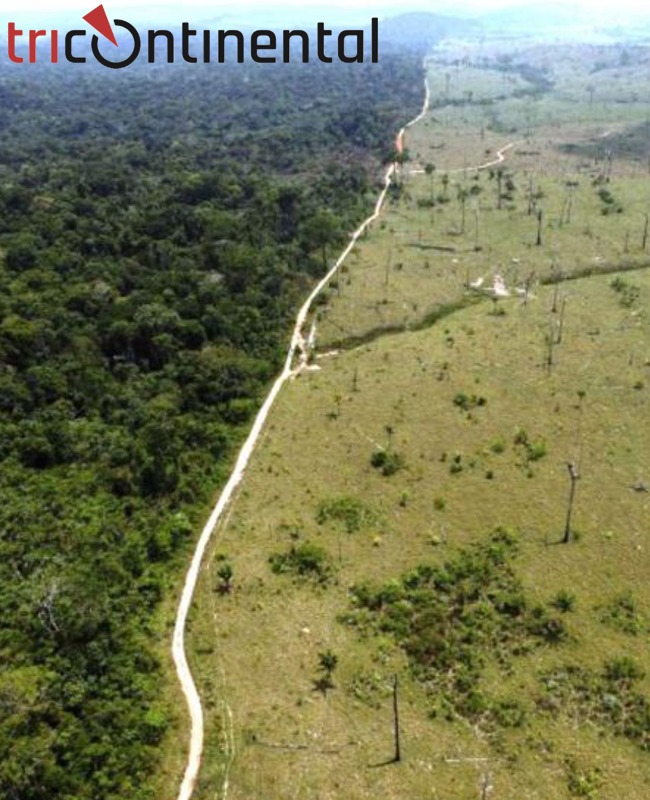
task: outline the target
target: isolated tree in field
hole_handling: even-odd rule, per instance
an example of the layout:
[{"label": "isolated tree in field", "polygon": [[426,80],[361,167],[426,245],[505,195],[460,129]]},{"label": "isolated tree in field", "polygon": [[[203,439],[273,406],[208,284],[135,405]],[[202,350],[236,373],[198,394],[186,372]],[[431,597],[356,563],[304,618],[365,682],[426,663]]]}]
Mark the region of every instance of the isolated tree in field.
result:
[{"label": "isolated tree in field", "polygon": [[232,565],[228,562],[226,562],[221,565],[217,571],[217,576],[220,581],[217,589],[220,594],[229,594],[232,590],[232,583],[234,575],[234,571]]},{"label": "isolated tree in field", "polygon": [[571,461],[567,464],[570,480],[570,488],[565,526],[564,534],[562,542],[565,544],[570,542],[571,534],[571,525],[577,482],[580,476],[576,467]]},{"label": "isolated tree in field", "polygon": [[318,677],[314,682],[314,687],[319,691],[326,695],[327,691],[334,688],[333,675],[338,664],[338,657],[329,649],[326,651],[319,653],[319,664],[318,668],[320,673]]},{"label": "isolated tree in field", "polygon": [[425,166],[425,172],[429,179],[430,203],[433,204],[434,202],[434,176],[436,168],[434,164],[428,162]]},{"label": "isolated tree in field", "polygon": [[554,362],[555,333],[552,318],[549,322],[549,328],[547,333],[545,336],[546,353],[545,360],[545,364],[548,374],[551,374]]},{"label": "isolated tree in field", "polygon": [[571,219],[573,207],[574,194],[579,185],[578,181],[567,181],[565,185],[567,194],[563,206],[560,219],[560,225],[569,224],[571,223]]},{"label": "isolated tree in field", "polygon": [[388,439],[388,449],[390,450],[392,446],[393,439],[394,433],[395,431],[393,426],[389,424],[385,426],[385,431],[387,435]]},{"label": "isolated tree in field", "polygon": [[558,326],[558,330],[556,342],[558,345],[562,343],[564,330],[564,326],[566,307],[566,298],[563,298],[561,306],[560,311]]},{"label": "isolated tree in field", "polygon": [[558,311],[559,284],[556,281],[554,288],[553,301],[551,311],[552,314],[556,314]]},{"label": "isolated tree in field", "polygon": [[458,201],[461,208],[461,234],[465,234],[466,210],[466,204],[469,194],[468,190],[463,187],[458,187],[457,194]]},{"label": "isolated tree in field", "polygon": [[489,174],[490,179],[496,179],[497,187],[497,209],[500,210],[502,209],[502,204],[503,196],[502,192],[503,184],[503,179],[504,175],[502,169],[498,169],[494,170],[491,170]]},{"label": "isolated tree in field", "polygon": [[443,187],[443,197],[446,199],[448,196],[448,190],[450,179],[449,180],[449,176],[446,172],[444,175],[443,173],[441,180]]},{"label": "isolated tree in field", "polygon": [[582,436],[583,426],[584,402],[587,393],[583,390],[579,390],[577,393],[578,397],[578,404],[577,408],[578,412],[578,416],[576,430],[576,446],[578,454],[577,468],[579,469],[582,460],[583,440],[583,434]]},{"label": "isolated tree in field", "polygon": [[530,293],[535,277],[535,272],[533,269],[528,275],[525,280],[524,285],[524,306],[527,306],[530,295]]},{"label": "isolated tree in field", "polygon": [[532,216],[533,212],[535,211],[536,201],[534,189],[534,185],[532,175],[529,179],[528,192],[528,208],[527,212],[528,216]]},{"label": "isolated tree in field", "polygon": [[[480,249],[480,215],[479,206],[477,202],[474,211],[474,217],[475,225],[474,248],[477,253]],[[469,280],[468,283],[469,286]]]},{"label": "isolated tree in field", "polygon": [[399,710],[398,683],[398,676],[395,674],[393,685],[393,706],[394,728],[394,755],[393,759],[394,763],[399,763],[401,760],[401,750]]}]

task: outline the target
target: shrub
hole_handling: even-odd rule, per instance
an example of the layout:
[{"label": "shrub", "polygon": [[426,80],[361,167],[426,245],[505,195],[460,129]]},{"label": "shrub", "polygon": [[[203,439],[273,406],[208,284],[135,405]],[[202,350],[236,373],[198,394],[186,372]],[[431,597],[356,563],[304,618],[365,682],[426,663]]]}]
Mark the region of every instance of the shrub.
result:
[{"label": "shrub", "polygon": [[449,469],[451,475],[455,475],[459,474],[463,471],[462,456],[456,456],[452,462]]},{"label": "shrub", "polygon": [[637,601],[630,591],[618,595],[601,607],[601,622],[615,629],[631,635],[637,635],[647,629],[645,618],[639,613]]},{"label": "shrub", "polygon": [[314,688],[324,694],[329,690],[334,688],[333,675],[338,663],[338,658],[330,649],[319,654],[319,670],[320,674],[314,681]]},{"label": "shrub", "polygon": [[377,522],[376,514],[367,506],[355,497],[343,496],[321,502],[317,512],[316,519],[319,524],[324,524],[331,521],[341,523],[348,533],[353,533]]},{"label": "shrub", "polygon": [[621,296],[619,300],[621,306],[625,308],[630,308],[638,299],[640,295],[640,288],[637,286],[629,284],[620,277],[615,277],[610,283],[610,287]]},{"label": "shrub", "polygon": [[562,589],[551,601],[550,605],[563,613],[567,613],[575,610],[576,596]]},{"label": "shrub", "polygon": [[232,565],[226,561],[217,569],[217,577],[219,578],[220,582],[217,587],[217,591],[222,594],[229,594],[232,590],[232,582],[234,575],[234,571]]},{"label": "shrub", "polygon": [[598,790],[602,784],[601,770],[597,768],[586,770],[580,769],[574,761],[570,759],[567,762],[567,786],[570,796],[578,798],[585,798],[588,800],[597,800],[598,794]]},{"label": "shrub", "polygon": [[537,461],[544,457],[547,453],[546,446],[544,442],[540,441],[541,442],[534,442],[529,444],[527,448],[527,457],[529,461]]},{"label": "shrub", "polygon": [[468,412],[476,408],[485,406],[487,402],[486,398],[474,394],[469,396],[462,392],[460,392],[453,398],[453,404],[457,407],[466,412]]},{"label": "shrub", "polygon": [[547,448],[545,442],[541,441],[532,441],[527,432],[523,429],[517,429],[514,439],[514,443],[520,450],[522,457],[522,463],[519,465],[526,468],[532,463],[540,460],[547,455]]},{"label": "shrub", "polygon": [[323,584],[330,580],[332,573],[331,561],[325,549],[312,543],[307,542],[299,545],[292,545],[288,551],[271,555],[269,559],[273,572],[277,574],[291,574],[295,576],[314,579]]},{"label": "shrub", "polygon": [[547,611],[543,606],[537,606],[532,609],[530,618],[527,624],[528,631],[535,636],[543,639],[550,644],[555,644],[564,640],[569,636],[564,622],[559,618],[550,616]]},{"label": "shrub", "polygon": [[597,672],[574,666],[559,667],[542,676],[541,680],[546,690],[546,695],[538,700],[538,708],[551,714],[566,713],[573,723],[590,725],[626,738],[637,743],[642,749],[647,750],[650,745],[650,703],[645,695],[637,691],[636,683],[646,677],[644,672],[629,656],[621,656],[607,661],[602,671]]},{"label": "shrub", "polygon": [[402,456],[394,451],[384,450],[375,450],[371,457],[371,466],[381,471],[382,475],[389,477],[393,475],[405,466]]},{"label": "shrub", "polygon": [[489,658],[494,658],[503,665],[510,657],[534,647],[557,642],[567,636],[562,621],[552,617],[541,607],[529,608],[523,589],[513,570],[512,561],[517,549],[516,539],[506,531],[498,530],[487,540],[457,551],[455,555],[441,565],[422,564],[400,578],[375,587],[368,584],[352,587],[351,594],[353,610],[341,619],[357,627],[362,634],[390,635],[408,657],[414,674],[438,700],[438,710],[449,716],[459,716],[487,725],[515,726],[523,723],[523,709],[509,701],[493,701],[480,690],[481,674]]},{"label": "shrub", "polygon": [[642,680],[645,676],[645,672],[634,660],[627,656],[623,656],[606,662],[604,673],[606,679],[612,682],[633,682],[638,680]]}]

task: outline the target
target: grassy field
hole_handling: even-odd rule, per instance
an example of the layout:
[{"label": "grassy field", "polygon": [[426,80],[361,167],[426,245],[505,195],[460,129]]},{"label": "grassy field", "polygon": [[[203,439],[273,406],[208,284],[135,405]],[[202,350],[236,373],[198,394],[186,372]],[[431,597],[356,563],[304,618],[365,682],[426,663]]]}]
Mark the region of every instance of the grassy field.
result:
[{"label": "grassy field", "polygon": [[[389,206],[362,248],[355,252],[330,291],[329,305],[319,324],[319,345],[338,346],[372,332],[419,324],[439,307],[462,300],[466,283],[501,273],[509,286],[522,286],[528,278],[539,279],[559,270],[565,275],[649,263],[650,246],[643,247],[644,218],[650,204],[646,166],[614,155],[610,164],[563,153],[562,146],[602,140],[647,115],[648,104],[639,100],[616,105],[616,115],[609,114],[609,104],[591,105],[586,91],[576,97],[564,88],[532,98],[501,100],[494,106],[449,106],[437,109],[409,134],[407,144],[412,160],[403,166],[401,194]],[[465,97],[472,87],[499,86],[494,92],[505,91],[503,81],[511,75],[490,70],[448,68],[434,61],[428,75],[433,105],[446,95],[446,75],[451,75],[449,96]],[[500,187],[496,168],[479,171],[471,168],[495,160],[497,151],[511,143],[504,164]],[[496,112],[509,120],[506,132],[490,130],[490,119]],[[627,86],[638,67],[629,67],[620,82]],[[432,175],[417,174],[427,163],[436,167]],[[542,212],[541,243],[537,245],[538,211]],[[589,85],[589,76],[575,80],[573,85]],[[562,88],[568,79],[563,72],[556,78]],[[547,127],[546,118],[554,118],[553,129]],[[477,74],[488,74],[479,82]]]},{"label": "grassy field", "polygon": [[[491,107],[470,105],[467,84],[480,100],[527,88],[524,78],[460,65],[446,84],[445,64],[431,64],[432,93],[469,101],[435,111],[406,140],[413,160],[404,166],[400,195],[354,254],[317,320],[321,351],[343,344],[343,351],[322,357],[283,392],[236,503],[216,536],[199,587],[188,634],[192,664],[205,705],[208,740],[198,797],[236,800],[438,798],[643,800],[650,782],[650,679],[644,674],[650,625],[647,519],[650,508],[650,318],[650,279],[641,242],[647,200],[646,175],[614,158],[609,178],[594,185],[604,167],[558,151],[558,146],[606,133],[610,110],[584,99],[578,113],[574,99],[587,78],[563,65],[554,91],[537,99],[498,100],[500,115],[519,103],[540,103],[539,126],[513,148],[504,166],[515,187],[499,200],[496,174],[450,171],[481,160],[522,133],[513,110],[511,138],[496,136],[475,123]],[[530,280],[532,296],[494,300],[466,289],[466,283],[500,273],[511,290]],[[392,682],[399,675],[403,760],[388,764],[393,754]],[[579,473],[569,542],[564,544],[570,462]],[[527,212],[530,179],[543,212],[542,245],[536,245],[537,218]],[[430,176],[409,173],[428,161],[435,152],[432,208],[417,202],[432,197]],[[496,528],[509,531],[517,544],[487,544]],[[641,101],[631,101],[621,125],[641,120]],[[565,114],[550,132],[545,116],[558,108]],[[467,190],[464,230],[458,188]],[[629,67],[616,80],[632,83]],[[597,52],[591,59],[621,55]],[[528,64],[543,56],[530,51]]]}]

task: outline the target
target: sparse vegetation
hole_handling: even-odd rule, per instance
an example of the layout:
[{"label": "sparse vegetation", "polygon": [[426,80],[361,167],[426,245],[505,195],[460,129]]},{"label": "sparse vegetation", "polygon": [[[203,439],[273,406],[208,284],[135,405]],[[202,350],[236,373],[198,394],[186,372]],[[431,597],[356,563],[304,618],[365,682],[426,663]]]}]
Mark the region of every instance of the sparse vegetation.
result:
[{"label": "sparse vegetation", "polygon": [[589,723],[635,742],[644,750],[650,749],[650,703],[646,695],[638,689],[638,684],[646,675],[633,659],[627,656],[621,656],[608,661],[599,672],[573,666],[555,669],[542,677],[541,681],[545,693],[538,699],[538,706],[542,711],[553,714],[567,714],[583,723]]},{"label": "sparse vegetation", "polygon": [[541,643],[556,644],[567,637],[566,627],[559,618],[551,616],[540,606],[531,606],[513,569],[516,540],[511,534],[499,530],[486,542],[464,550],[440,566],[422,565],[398,580],[394,580],[378,588],[362,584],[350,589],[354,611],[343,617],[344,621],[362,633],[372,632],[392,635],[409,658],[414,675],[426,686],[432,702],[439,711],[464,717],[475,722],[520,725],[522,721],[522,709],[511,701],[504,707],[489,700],[480,689],[481,674],[487,663],[493,661],[505,668],[515,654],[522,654]]},{"label": "sparse vegetation", "polygon": [[[410,159],[402,172],[400,195],[347,261],[351,283],[330,297],[318,321],[319,348],[343,350],[291,385],[278,404],[273,428],[246,480],[252,496],[240,498],[224,536],[246,552],[250,576],[264,575],[277,518],[300,519],[300,534],[336,555],[336,580],[315,592],[308,580],[283,581],[281,594],[251,578],[235,592],[218,624],[230,647],[219,647],[227,674],[250,668],[246,632],[254,632],[256,667],[228,695],[251,713],[261,738],[303,747],[301,732],[321,725],[318,698],[307,699],[297,687],[313,686],[316,655],[330,645],[340,654],[335,691],[328,691],[323,742],[346,742],[352,730],[356,745],[331,756],[350,800],[392,795],[392,771],[366,769],[388,756],[390,686],[397,673],[404,710],[404,761],[419,768],[400,770],[399,794],[479,797],[493,786],[494,797],[517,800],[538,786],[550,798],[645,799],[650,778],[644,733],[648,679],[643,673],[649,577],[645,552],[646,494],[631,487],[645,484],[650,473],[644,430],[648,392],[631,388],[645,379],[648,327],[642,301],[650,285],[643,238],[647,198],[646,162],[559,152],[556,146],[597,137],[647,113],[643,102],[615,100],[625,81],[641,86],[630,70],[604,70],[585,77],[584,65],[610,52],[597,45],[580,53],[529,46],[521,56],[546,78],[535,95],[511,96],[530,87],[516,60],[496,62],[485,44],[454,62],[454,44],[429,71],[435,113],[407,132]],[[230,780],[248,797],[260,794],[253,775],[274,780],[278,794],[289,795],[307,758],[310,791],[323,796],[332,791],[332,769],[303,751],[264,752],[240,750]],[[323,498],[358,498],[375,517],[349,537],[344,515],[319,519]],[[581,476],[569,528],[571,546],[560,545],[568,492],[567,463]],[[382,446],[409,466],[379,479],[367,462]],[[501,178],[461,167],[490,161],[510,141]],[[505,525],[521,531],[515,543],[495,542],[484,532]],[[278,711],[256,715],[251,699],[262,691]],[[609,287],[619,280],[639,288],[629,307],[618,304],[626,289]],[[340,425],[326,420],[337,394],[346,398]],[[489,759],[489,773],[477,788],[477,766],[462,758]],[[215,636],[208,619],[192,633],[197,641]],[[496,272],[509,294],[489,301]],[[200,657],[206,683],[212,680],[215,657]],[[552,370],[544,370],[545,336],[553,340]],[[558,327],[563,299],[570,299],[561,337]],[[215,713],[213,747],[219,753],[221,729]],[[627,585],[635,602],[613,603]],[[205,787],[220,790],[216,767]],[[601,207],[619,204],[622,212],[601,214]],[[269,667],[278,651],[284,653],[281,668]],[[598,190],[607,190],[615,202],[603,202]],[[593,104],[584,87],[594,83]],[[208,695],[218,708],[219,691]]]},{"label": "sparse vegetation", "polygon": [[318,508],[316,516],[317,522],[321,525],[332,522],[343,526],[347,533],[354,533],[376,523],[377,519],[376,515],[369,506],[357,498],[346,496],[342,496],[321,502]]},{"label": "sparse vegetation", "polygon": [[649,630],[646,620],[639,610],[637,601],[630,591],[616,596],[600,607],[600,618],[603,623],[615,629],[634,636]]}]

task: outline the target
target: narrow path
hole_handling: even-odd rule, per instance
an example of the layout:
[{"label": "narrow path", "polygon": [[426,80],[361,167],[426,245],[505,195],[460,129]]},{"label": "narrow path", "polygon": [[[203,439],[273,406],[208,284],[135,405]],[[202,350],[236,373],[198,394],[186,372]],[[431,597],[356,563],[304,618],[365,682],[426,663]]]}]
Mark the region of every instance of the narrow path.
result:
[{"label": "narrow path", "polygon": [[[313,290],[298,313],[284,367],[258,413],[248,437],[239,453],[235,466],[199,538],[185,582],[178,608],[172,643],[172,654],[181,688],[186,699],[190,716],[191,730],[188,759],[182,783],[178,795],[178,800],[191,800],[198,778],[203,750],[204,734],[204,722],[202,704],[187,659],[185,648],[185,632],[187,620],[203,559],[212,535],[241,481],[277,397],[285,383],[297,372],[293,365],[296,354],[306,355],[303,332],[306,321],[315,300],[320,295],[348,257],[359,239],[380,215],[396,168],[395,163],[386,170],[383,188],[376,203],[374,211],[351,236],[349,243],[331,269]],[[396,141],[396,151],[402,152],[405,133],[407,129],[421,120],[428,112],[430,101],[430,90],[425,73],[425,98],[422,112],[399,131]]]},{"label": "narrow path", "polygon": [[[457,168],[446,170],[441,170],[441,172],[445,172],[449,174],[455,174],[470,171],[482,171],[498,165],[505,161],[505,153],[518,143],[513,141],[509,143],[499,150],[497,152],[495,159],[477,166]],[[425,169],[419,169],[417,170],[411,170],[408,174],[416,175],[425,174]]]}]

